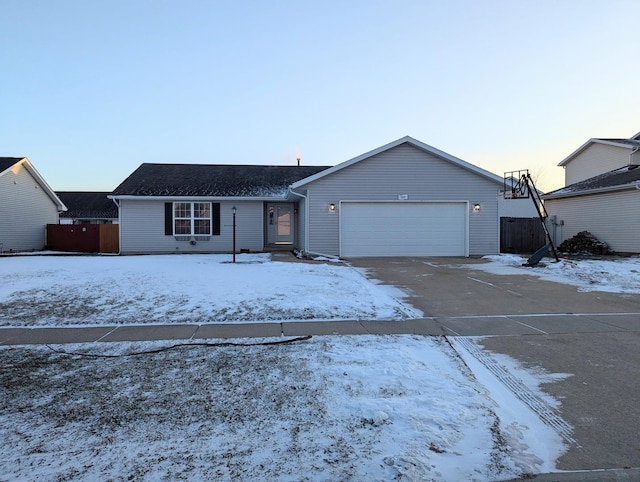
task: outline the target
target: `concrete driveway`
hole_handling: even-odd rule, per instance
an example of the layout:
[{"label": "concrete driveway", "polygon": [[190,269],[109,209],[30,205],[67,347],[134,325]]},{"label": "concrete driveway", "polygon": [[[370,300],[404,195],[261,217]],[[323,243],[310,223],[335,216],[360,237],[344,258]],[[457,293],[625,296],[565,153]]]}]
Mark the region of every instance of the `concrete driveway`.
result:
[{"label": "concrete driveway", "polygon": [[[640,480],[640,403],[640,295],[618,294],[598,292],[578,292],[574,286],[545,281],[531,275],[513,276],[489,274],[476,268],[484,260],[456,258],[359,258],[351,261],[354,266],[370,268],[372,277],[405,290],[410,294],[410,302],[439,324],[448,336],[471,335],[485,336],[476,343],[490,351],[511,356],[527,367],[540,367],[551,373],[568,373],[573,375],[566,379],[543,385],[542,389],[561,402],[559,416],[573,427],[567,438],[571,447],[557,462],[558,469],[569,471],[604,469],[622,469],[588,474],[574,473],[574,480]],[[559,475],[549,474],[539,480],[567,480]]]}]

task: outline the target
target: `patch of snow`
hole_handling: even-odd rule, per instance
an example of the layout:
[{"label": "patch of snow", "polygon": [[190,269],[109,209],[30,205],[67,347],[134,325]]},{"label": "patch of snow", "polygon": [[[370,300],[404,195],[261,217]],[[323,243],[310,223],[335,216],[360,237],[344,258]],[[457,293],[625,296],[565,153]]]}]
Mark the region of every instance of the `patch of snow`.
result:
[{"label": "patch of snow", "polygon": [[345,261],[338,258],[331,257],[325,256],[318,256],[311,258],[315,261],[320,261],[336,263],[345,263]]},{"label": "patch of snow", "polygon": [[561,258],[559,262],[546,258],[539,265],[532,267],[522,266],[528,259],[519,255],[505,254],[499,255],[483,256],[489,263],[484,264],[464,265],[467,267],[501,275],[530,275],[537,276],[544,280],[557,282],[577,286],[579,291],[598,291],[620,293],[640,293],[640,258],[636,257],[611,260],[570,260]]},{"label": "patch of snow", "polygon": [[571,436],[572,430],[556,412],[561,403],[538,388],[541,384],[564,379],[573,375],[569,374],[551,374],[540,369],[524,369],[520,363],[506,355],[481,350],[482,337],[451,337],[450,342],[471,370],[478,381],[496,404],[495,409],[501,421],[502,434],[510,448],[510,454],[518,469],[523,473],[551,472],[555,470],[554,462],[566,449],[565,443],[575,443]]},{"label": "patch of snow", "polygon": [[122,324],[271,322],[285,320],[397,319],[419,318],[423,313],[400,300],[406,295],[398,289],[369,281],[363,271],[348,266],[272,261],[270,254],[236,254],[237,263],[231,263],[231,255],[191,255],[101,256],[43,256],[9,257],[0,260],[0,326],[70,326]]},{"label": "patch of snow", "polygon": [[[0,471],[7,479],[68,480],[294,480],[470,480],[482,482],[514,478],[522,474],[551,470],[562,443],[498,384],[481,377],[481,386],[443,338],[402,335],[322,337],[292,344],[269,346],[184,346],[154,354],[100,359],[57,354],[42,346],[0,347],[0,387],[0,437],[3,441]],[[96,354],[122,354],[171,346],[173,342],[68,344],[55,349]]]}]

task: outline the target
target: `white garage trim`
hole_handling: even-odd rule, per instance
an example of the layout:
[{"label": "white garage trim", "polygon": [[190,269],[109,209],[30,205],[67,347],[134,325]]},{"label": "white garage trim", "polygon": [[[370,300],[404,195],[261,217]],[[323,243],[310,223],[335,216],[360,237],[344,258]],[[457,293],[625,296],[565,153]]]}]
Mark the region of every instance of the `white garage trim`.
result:
[{"label": "white garage trim", "polygon": [[340,257],[387,256],[469,256],[469,201],[340,201],[339,207],[340,225]]}]

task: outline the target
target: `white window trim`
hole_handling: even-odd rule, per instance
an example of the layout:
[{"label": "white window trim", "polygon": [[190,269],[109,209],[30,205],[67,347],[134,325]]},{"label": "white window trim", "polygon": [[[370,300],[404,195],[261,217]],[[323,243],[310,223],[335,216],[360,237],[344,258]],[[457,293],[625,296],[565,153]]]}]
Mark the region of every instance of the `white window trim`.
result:
[{"label": "white window trim", "polygon": [[[197,201],[193,202],[187,201],[178,201],[172,203],[172,219],[173,235],[177,237],[206,236],[212,236],[213,223],[212,216],[212,211],[213,207],[211,202],[205,202]],[[176,233],[176,220],[190,220],[190,233]],[[209,220],[209,229],[208,233],[195,233],[195,220]],[[190,217],[180,217],[176,216],[176,204],[189,204],[190,208]],[[195,204],[208,204],[209,217],[195,217]]]}]

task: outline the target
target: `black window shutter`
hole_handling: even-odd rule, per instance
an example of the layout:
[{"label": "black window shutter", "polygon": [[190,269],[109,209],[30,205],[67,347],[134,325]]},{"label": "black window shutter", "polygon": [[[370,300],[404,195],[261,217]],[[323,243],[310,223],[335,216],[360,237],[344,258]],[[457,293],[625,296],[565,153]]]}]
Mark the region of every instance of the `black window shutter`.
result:
[{"label": "black window shutter", "polygon": [[220,228],[221,224],[220,217],[220,203],[212,203],[212,235],[220,235],[221,230]]},{"label": "black window shutter", "polygon": [[167,202],[165,205],[165,235],[173,235],[173,203]]}]

